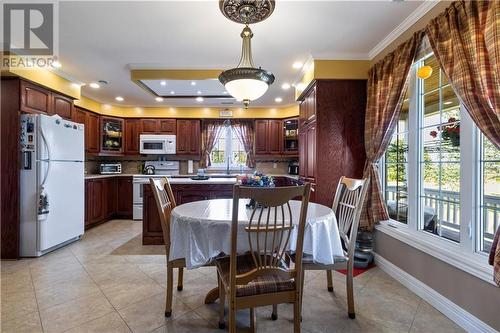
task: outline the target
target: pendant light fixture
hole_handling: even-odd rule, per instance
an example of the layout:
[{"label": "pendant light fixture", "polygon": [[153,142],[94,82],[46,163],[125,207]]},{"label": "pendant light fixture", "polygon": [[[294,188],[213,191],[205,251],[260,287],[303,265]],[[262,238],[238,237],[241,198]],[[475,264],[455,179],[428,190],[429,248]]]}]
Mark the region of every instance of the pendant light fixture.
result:
[{"label": "pendant light fixture", "polygon": [[253,33],[248,25],[254,23],[260,22],[270,16],[274,9],[275,5],[274,0],[219,0],[219,6],[221,11],[229,20],[246,25],[240,35],[242,39],[242,53],[239,63],[236,68],[230,69],[223,72],[219,75],[219,80],[230,94],[239,101],[242,101],[246,109],[250,102],[263,96],[275,79],[274,75],[270,72],[260,68],[256,68],[253,62],[251,47],[251,41]]}]

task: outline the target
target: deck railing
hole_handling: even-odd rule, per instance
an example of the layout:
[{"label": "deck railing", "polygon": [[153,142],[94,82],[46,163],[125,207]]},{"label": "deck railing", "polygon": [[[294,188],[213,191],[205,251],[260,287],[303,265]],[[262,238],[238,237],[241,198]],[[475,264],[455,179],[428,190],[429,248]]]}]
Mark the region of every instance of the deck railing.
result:
[{"label": "deck railing", "polygon": [[[433,208],[437,213],[439,205],[441,208],[441,218],[440,222],[447,237],[459,241],[460,217],[460,198],[458,192],[450,191],[440,191],[435,189],[425,188],[422,197],[425,206]],[[484,249],[487,252],[492,243],[495,230],[498,228],[500,221],[500,197],[496,196],[486,195],[483,198],[482,209],[483,207],[483,225]],[[386,186],[386,192],[387,200],[397,200],[397,188],[394,186]]]}]

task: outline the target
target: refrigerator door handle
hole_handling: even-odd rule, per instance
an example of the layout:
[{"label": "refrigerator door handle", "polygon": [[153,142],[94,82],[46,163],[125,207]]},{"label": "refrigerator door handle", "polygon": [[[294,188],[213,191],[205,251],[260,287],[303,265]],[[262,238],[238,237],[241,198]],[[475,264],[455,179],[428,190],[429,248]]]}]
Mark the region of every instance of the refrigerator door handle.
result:
[{"label": "refrigerator door handle", "polygon": [[51,159],[50,148],[47,141],[42,129],[40,127],[40,134],[45,148],[47,152],[47,168],[40,186],[43,190],[44,183],[45,184],[50,171],[50,161]]}]

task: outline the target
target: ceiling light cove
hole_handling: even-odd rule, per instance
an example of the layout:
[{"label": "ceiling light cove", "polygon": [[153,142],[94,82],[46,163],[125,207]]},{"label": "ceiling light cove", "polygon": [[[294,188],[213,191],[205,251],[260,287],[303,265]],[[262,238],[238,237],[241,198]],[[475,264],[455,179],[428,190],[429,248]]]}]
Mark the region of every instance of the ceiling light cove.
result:
[{"label": "ceiling light cove", "polygon": [[100,88],[100,85],[98,83],[94,82],[93,82],[89,84],[90,87],[94,89],[96,89]]},{"label": "ceiling light cove", "polygon": [[161,97],[157,97],[154,99],[158,102],[162,102],[163,100],[163,98]]},{"label": "ceiling light cove", "polygon": [[120,96],[116,96],[118,97],[115,97],[115,100],[119,102],[125,101],[124,100],[124,98]]}]

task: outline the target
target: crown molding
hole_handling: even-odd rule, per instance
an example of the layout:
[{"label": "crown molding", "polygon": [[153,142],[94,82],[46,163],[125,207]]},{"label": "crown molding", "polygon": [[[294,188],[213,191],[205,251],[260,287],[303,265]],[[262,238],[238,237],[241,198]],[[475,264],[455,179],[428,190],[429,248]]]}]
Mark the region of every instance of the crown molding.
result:
[{"label": "crown molding", "polygon": [[439,1],[431,0],[426,0],[402,22],[390,33],[371,50],[369,51],[368,56],[370,60],[374,59],[377,55],[387,47],[403,33],[406,31],[421,18],[434,7],[439,3]]}]

